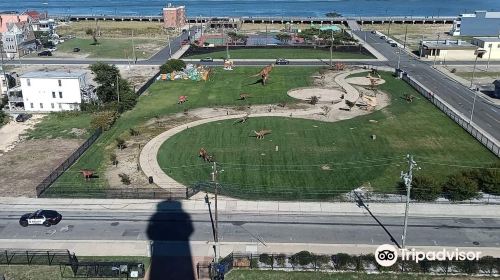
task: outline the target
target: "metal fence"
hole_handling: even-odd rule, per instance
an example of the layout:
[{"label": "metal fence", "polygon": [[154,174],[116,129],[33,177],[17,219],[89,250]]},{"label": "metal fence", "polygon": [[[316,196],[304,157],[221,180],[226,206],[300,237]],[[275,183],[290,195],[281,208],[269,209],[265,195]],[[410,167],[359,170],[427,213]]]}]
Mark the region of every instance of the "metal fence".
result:
[{"label": "metal fence", "polygon": [[397,273],[413,273],[439,275],[466,275],[493,276],[500,272],[500,258],[484,257],[478,260],[450,261],[451,260],[437,261],[424,260],[417,263],[413,260],[404,260],[399,259],[393,266],[387,267],[380,266],[376,261],[373,254],[363,255],[350,255],[341,253],[330,255],[318,255],[303,251],[293,255],[279,254],[258,254],[233,252],[226,257],[220,260],[218,264],[212,262],[211,267],[219,269],[213,269],[216,275],[227,274],[232,268],[257,269],[265,270],[302,271],[347,272],[382,273],[392,272]]},{"label": "metal fence", "polygon": [[139,96],[143,94],[156,80],[160,75],[160,71],[159,71],[152,77],[136,91],[136,94]]},{"label": "metal fence", "polygon": [[72,254],[67,250],[34,250],[12,249],[2,249],[0,252],[0,264],[5,265],[67,265],[72,263],[76,257]]},{"label": "metal fence", "polygon": [[60,268],[61,276],[64,278],[102,278],[125,279],[132,279],[143,278],[145,274],[144,263],[128,262],[80,262],[76,261],[70,265],[61,265]]},{"label": "metal fence", "polygon": [[36,187],[36,194],[39,198],[50,186],[54,182],[75,162],[79,159],[82,154],[90,147],[101,134],[102,130],[99,128],[74,152],[60,165],[47,177],[39,184]]},{"label": "metal fence", "polygon": [[51,188],[43,194],[43,197],[48,198],[52,197],[57,198],[104,198],[127,199],[160,199],[169,200],[188,199],[199,191],[192,188],[172,188],[168,189],[156,188],[133,188],[129,187],[125,188],[110,188],[98,189],[91,187],[83,187],[79,186],[74,188],[65,188],[61,189],[55,188]]},{"label": "metal fence", "polygon": [[438,96],[437,96],[423,85],[410,76],[409,76],[404,72],[401,78],[405,81],[418,91],[422,95],[430,101],[443,112],[447,115],[486,147],[497,156],[500,157],[500,147],[496,140],[478,127],[467,118],[453,108]]}]

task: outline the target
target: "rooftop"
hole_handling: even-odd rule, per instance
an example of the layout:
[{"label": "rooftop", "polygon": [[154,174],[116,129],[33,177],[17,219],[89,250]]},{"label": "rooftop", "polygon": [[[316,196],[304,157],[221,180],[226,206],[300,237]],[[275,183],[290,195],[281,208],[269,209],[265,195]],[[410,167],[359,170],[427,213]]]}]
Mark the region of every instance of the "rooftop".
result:
[{"label": "rooftop", "polygon": [[478,47],[474,45],[465,41],[459,40],[430,40],[428,41],[423,41],[422,44],[424,48],[433,49],[475,49]]},{"label": "rooftop", "polygon": [[78,78],[86,74],[84,71],[65,72],[61,71],[53,71],[49,72],[45,71],[34,71],[32,72],[28,72],[20,76],[22,78],[46,78],[50,79],[57,78],[63,79],[72,78]]},{"label": "rooftop", "polygon": [[485,42],[500,42],[500,38],[498,37],[474,37],[474,39],[479,40]]}]

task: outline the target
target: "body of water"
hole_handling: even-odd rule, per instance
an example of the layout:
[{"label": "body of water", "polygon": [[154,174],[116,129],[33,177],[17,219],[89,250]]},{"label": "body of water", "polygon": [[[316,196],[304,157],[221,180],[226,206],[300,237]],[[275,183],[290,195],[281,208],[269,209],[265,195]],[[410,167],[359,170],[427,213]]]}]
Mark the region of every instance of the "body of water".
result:
[{"label": "body of water", "polygon": [[187,0],[182,1],[148,0],[31,0],[9,1],[0,1],[0,11],[25,11],[31,9],[57,14],[89,15],[93,14],[104,15],[159,15],[168,1],[174,5],[185,5],[188,16],[294,16],[316,17],[325,15],[325,13],[335,11],[345,16],[389,16],[393,15],[408,16],[436,16],[440,15],[453,16],[466,12],[472,12],[476,10],[500,11],[500,0],[443,0],[439,1],[433,0],[295,0],[291,1],[277,0]]}]

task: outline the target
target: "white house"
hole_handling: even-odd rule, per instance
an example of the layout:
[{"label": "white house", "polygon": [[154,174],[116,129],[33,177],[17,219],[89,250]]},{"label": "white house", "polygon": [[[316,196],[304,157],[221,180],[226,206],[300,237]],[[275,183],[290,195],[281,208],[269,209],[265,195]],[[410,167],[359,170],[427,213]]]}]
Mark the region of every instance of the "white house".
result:
[{"label": "white house", "polygon": [[56,111],[79,110],[82,99],[82,95],[88,87],[86,83],[86,73],[82,71],[68,72],[53,72],[37,71],[26,73],[20,76],[22,96],[25,111],[50,112]]},{"label": "white house", "polygon": [[471,43],[480,47],[486,50],[486,52],[483,56],[483,58],[489,59],[496,60],[500,59],[500,38],[498,37],[474,37],[471,42]]}]

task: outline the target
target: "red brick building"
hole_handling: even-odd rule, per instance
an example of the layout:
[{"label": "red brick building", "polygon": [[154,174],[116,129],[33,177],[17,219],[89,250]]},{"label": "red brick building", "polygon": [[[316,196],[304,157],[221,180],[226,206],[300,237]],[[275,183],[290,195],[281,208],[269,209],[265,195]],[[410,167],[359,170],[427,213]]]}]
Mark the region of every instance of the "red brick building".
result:
[{"label": "red brick building", "polygon": [[163,8],[163,13],[164,27],[167,28],[181,28],[186,23],[185,6],[180,6],[176,7],[172,6],[169,2],[168,6]]}]

